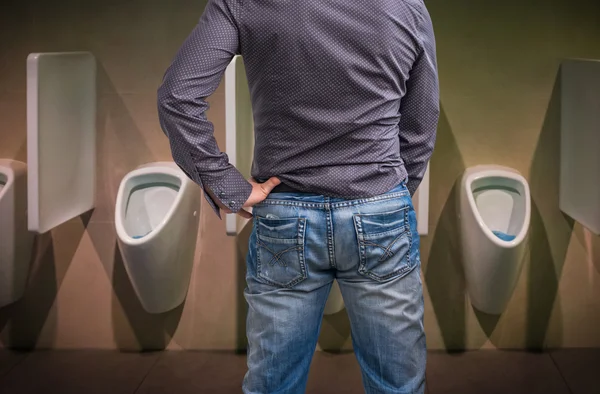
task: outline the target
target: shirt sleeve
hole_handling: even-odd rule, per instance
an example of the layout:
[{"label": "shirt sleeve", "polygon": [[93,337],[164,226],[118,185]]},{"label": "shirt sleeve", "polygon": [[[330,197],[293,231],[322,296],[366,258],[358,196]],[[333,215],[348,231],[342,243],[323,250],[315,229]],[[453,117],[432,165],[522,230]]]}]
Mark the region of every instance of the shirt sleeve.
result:
[{"label": "shirt sleeve", "polygon": [[158,113],[161,127],[169,139],[173,158],[177,165],[185,172],[187,176],[203,188],[206,199],[219,218],[221,218],[219,207],[206,191],[207,187],[218,200],[233,212],[239,211],[250,195],[253,187],[230,162],[226,153],[221,152],[214,137],[214,125],[205,117],[209,106],[205,99],[217,89],[227,66],[239,51],[238,29],[236,19],[240,6],[236,0],[210,0],[207,5],[197,25],[185,41],[164,76],[163,81],[158,91]]},{"label": "shirt sleeve", "polygon": [[421,45],[421,50],[411,70],[406,87],[406,93],[401,102],[400,109],[399,135],[401,156],[408,174],[407,188],[412,196],[416,191],[423,178],[435,144],[437,127],[439,116],[439,86],[437,69],[436,46],[432,23],[426,10],[420,13],[420,26],[419,37]]}]

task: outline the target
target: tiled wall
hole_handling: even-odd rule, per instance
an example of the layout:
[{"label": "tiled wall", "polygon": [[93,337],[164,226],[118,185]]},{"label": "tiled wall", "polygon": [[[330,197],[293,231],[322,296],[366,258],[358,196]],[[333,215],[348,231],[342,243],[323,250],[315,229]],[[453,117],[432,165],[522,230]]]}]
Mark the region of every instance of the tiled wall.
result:
[{"label": "tiled wall", "polygon": [[[428,5],[434,21],[438,43],[442,112],[436,149],[431,165],[430,234],[422,240],[428,346],[437,348],[600,346],[600,240],[558,211],[559,83],[557,77],[561,57],[600,57],[600,5],[590,0],[521,1],[429,0]],[[205,1],[173,0],[9,1],[0,5],[0,157],[26,161],[25,84],[25,58],[30,52],[89,50],[98,58],[98,192],[96,209],[88,216],[75,219],[38,238],[29,286],[23,301],[0,310],[0,346],[53,348],[188,349],[236,349],[245,345],[243,286],[246,233],[237,239],[225,236],[224,224],[207,209],[202,212],[195,266],[186,303],[174,311],[158,316],[144,313],[127,278],[115,240],[113,213],[120,178],[142,163],[170,159],[168,143],[159,126],[156,113],[156,89],[169,62],[201,14]],[[465,296],[456,231],[454,183],[467,166],[485,163],[503,164],[518,169],[529,179],[533,200],[531,242],[521,278],[507,311],[499,318],[474,312]],[[319,343],[322,348],[351,348],[348,320],[344,312],[325,318]],[[224,148],[224,120],[223,91],[221,86],[212,98],[208,117],[214,122],[219,145]]]},{"label": "tiled wall", "polygon": [[[558,208],[558,188],[560,125],[560,85],[558,75],[561,58],[569,57],[600,58],[600,3],[586,0],[526,1],[451,1],[434,0],[427,2],[434,20],[438,43],[442,114],[438,130],[438,140],[431,166],[431,236],[425,238],[422,247],[428,309],[427,320],[428,342],[431,347],[469,348],[490,347],[553,347],[600,346],[600,238],[591,234],[562,214]],[[533,199],[529,249],[521,277],[507,311],[499,318],[477,314],[465,300],[464,281],[461,273],[456,228],[454,183],[466,167],[486,163],[506,165],[521,171],[529,182]]]}]

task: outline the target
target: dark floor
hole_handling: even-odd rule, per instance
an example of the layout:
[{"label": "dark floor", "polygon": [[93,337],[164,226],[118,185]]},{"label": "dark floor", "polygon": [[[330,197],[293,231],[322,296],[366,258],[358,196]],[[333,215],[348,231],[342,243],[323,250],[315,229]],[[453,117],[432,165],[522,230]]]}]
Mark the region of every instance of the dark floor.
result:
[{"label": "dark floor", "polygon": [[[28,393],[93,394],[128,394],[132,393],[157,394],[240,393],[241,381],[245,372],[245,356],[226,353],[198,352],[124,353],[105,351],[56,351],[21,353],[0,350],[0,394]],[[427,380],[427,393],[497,394],[600,394],[600,349],[571,349],[540,353],[531,353],[512,351],[479,351],[454,354],[431,352],[428,357]],[[307,393],[363,393],[358,365],[353,354],[330,354],[317,351],[311,366]]]}]

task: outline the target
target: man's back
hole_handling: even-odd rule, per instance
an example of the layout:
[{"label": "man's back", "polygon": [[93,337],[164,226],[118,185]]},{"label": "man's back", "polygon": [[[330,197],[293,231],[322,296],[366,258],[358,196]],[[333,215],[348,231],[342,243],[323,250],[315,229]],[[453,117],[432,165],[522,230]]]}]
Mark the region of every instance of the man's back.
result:
[{"label": "man's back", "polygon": [[[239,13],[240,48],[245,62],[254,106],[256,146],[252,176],[264,178],[277,175],[285,183],[298,189],[339,197],[366,197],[387,191],[407,176],[402,159],[399,135],[400,107],[412,66],[420,55],[430,60],[428,78],[434,78],[433,38],[427,12],[420,1],[383,0],[372,2],[338,0],[312,2],[245,1]],[[418,107],[419,123],[429,123],[428,132],[435,132],[436,112]],[[432,80],[427,88],[415,93],[429,102],[425,95],[434,99],[429,105],[437,105],[436,85]],[[429,147],[434,142],[427,138]]]},{"label": "man's back", "polygon": [[[423,321],[424,312],[416,215],[409,193],[416,189],[432,153],[439,110],[434,38],[430,18],[421,0],[376,0],[372,2],[353,0],[210,0],[200,21],[182,47],[159,89],[159,114],[177,164],[206,191],[205,196],[217,214],[220,208],[253,219],[248,244],[245,297],[248,304],[246,335],[248,339],[247,371],[242,384],[243,393],[304,393],[326,301],[334,279],[338,283],[352,327],[352,340],[366,393],[425,393],[426,342]],[[234,54],[243,54],[252,97],[256,139],[252,176],[257,180],[270,178],[263,183],[246,180],[215,143],[212,124],[206,119],[206,97],[214,92]],[[282,181],[288,188],[273,189]],[[252,207],[252,214],[243,209]]]},{"label": "man's back", "polygon": [[162,89],[161,123],[166,131],[179,129],[181,135],[170,134],[176,162],[178,151],[191,151],[195,159],[188,161],[188,174],[195,171],[211,185],[220,186],[230,198],[244,195],[241,179],[227,181],[227,176],[210,172],[217,160],[224,162],[225,158],[215,145],[203,152],[197,151],[205,130],[212,132],[212,125],[194,127],[194,133],[185,133],[186,113],[180,110],[183,98],[197,102],[212,93],[231,57],[238,52],[243,55],[251,93],[255,125],[255,150],[252,176],[256,179],[277,176],[286,184],[298,190],[345,198],[369,197],[388,191],[408,177],[408,188],[412,194],[420,182],[433,148],[439,109],[434,35],[428,12],[421,0],[379,0],[372,2],[342,0],[297,2],[276,0],[210,0],[198,26],[188,39],[167,74]]}]

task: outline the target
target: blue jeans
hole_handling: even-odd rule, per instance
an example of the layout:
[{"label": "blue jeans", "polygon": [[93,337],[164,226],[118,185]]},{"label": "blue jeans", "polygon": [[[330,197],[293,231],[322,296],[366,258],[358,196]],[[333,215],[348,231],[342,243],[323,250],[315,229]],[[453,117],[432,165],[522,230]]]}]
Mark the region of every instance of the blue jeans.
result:
[{"label": "blue jeans", "polygon": [[304,193],[271,193],[268,198],[253,208],[253,227],[249,242],[245,295],[249,308],[247,319],[248,355],[248,371],[243,382],[243,392],[247,394],[263,394],[304,393],[310,364],[317,343],[323,312],[333,280],[338,280],[351,325],[353,348],[361,368],[364,387],[367,394],[424,393],[426,348],[423,320],[423,299],[420,272],[419,241],[415,213],[409,193],[404,183],[387,193],[375,197],[351,200]]}]

